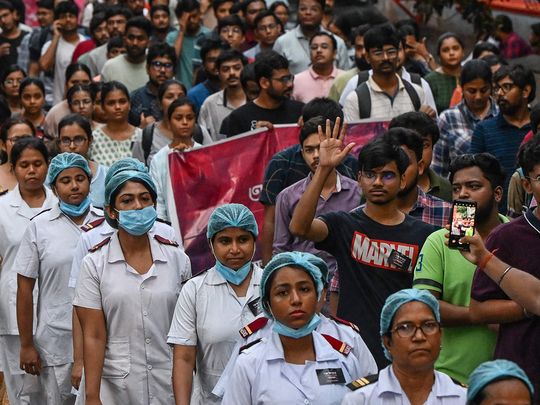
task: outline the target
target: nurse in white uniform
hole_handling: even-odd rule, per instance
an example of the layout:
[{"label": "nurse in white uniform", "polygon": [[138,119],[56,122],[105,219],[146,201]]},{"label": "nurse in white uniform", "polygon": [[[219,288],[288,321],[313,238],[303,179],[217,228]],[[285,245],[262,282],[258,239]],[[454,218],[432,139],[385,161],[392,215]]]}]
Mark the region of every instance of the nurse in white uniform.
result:
[{"label": "nurse in white uniform", "polygon": [[177,303],[168,337],[168,343],[174,346],[174,367],[173,378],[175,398],[178,404],[207,405],[221,402],[220,398],[215,397],[211,392],[225,367],[238,337],[238,330],[262,312],[259,303],[259,286],[262,270],[252,262],[255,251],[255,240],[258,234],[257,224],[253,213],[246,207],[240,204],[226,204],[213,211],[208,222],[207,235],[211,249],[216,259],[215,266],[189,280],[182,290]]},{"label": "nurse in white uniform", "polygon": [[333,339],[320,334],[315,330],[321,321],[317,313],[317,305],[322,295],[323,288],[322,275],[319,267],[313,264],[317,260],[321,260],[308,253],[286,252],[275,255],[265,268],[260,284],[262,305],[267,316],[273,318],[273,333],[267,338],[251,343],[250,347],[244,349],[238,358],[224,396],[222,405],[278,404],[310,404],[325,405],[340,404],[348,389],[345,385],[358,378],[361,372],[360,362],[347,351],[343,352],[332,345]]},{"label": "nurse in white uniform", "polygon": [[[22,240],[13,267],[18,272],[17,317],[21,345],[20,358],[20,366],[27,373],[39,376],[38,380],[42,397],[40,404],[55,405],[72,404],[75,398],[71,393],[72,341],[72,289],[68,289],[68,283],[73,252],[81,232],[80,227],[98,217],[98,213],[93,210],[88,197],[91,178],[91,172],[87,162],[81,155],[70,153],[63,153],[56,156],[49,165],[47,181],[52,187],[59,200],[59,204],[34,218],[28,227]],[[37,328],[33,337],[33,290],[37,280],[39,288],[37,303]]]},{"label": "nurse in white uniform", "polygon": [[39,139],[29,136],[16,142],[11,150],[12,169],[18,184],[13,190],[0,198],[0,308],[0,369],[4,374],[8,396],[11,405],[30,404],[30,397],[19,395],[23,386],[24,371],[20,367],[20,346],[16,315],[17,274],[13,266],[16,254],[24,233],[32,218],[41,212],[51,208],[57,201],[51,190],[44,186],[48,165],[48,152],[44,143]]},{"label": "nurse in white uniform", "polygon": [[118,231],[94,247],[83,262],[75,291],[74,305],[81,324],[84,340],[83,354],[86,404],[125,405],[174,404],[172,385],[172,351],[165,341],[178,295],[182,287],[182,283],[191,276],[190,261],[178,244],[158,235],[148,235],[156,219],[156,188],[146,169],[127,168],[119,161],[111,166],[105,187],[105,219]]},{"label": "nurse in white uniform", "polygon": [[417,404],[440,405],[464,405],[466,401],[466,389],[445,374],[434,370],[434,365],[440,352],[441,338],[439,303],[430,292],[414,289],[405,289],[388,296],[381,313],[380,330],[385,355],[392,363],[380,372],[378,376],[366,376],[352,383],[350,387],[354,392],[347,394],[343,401],[342,405],[406,405]]}]

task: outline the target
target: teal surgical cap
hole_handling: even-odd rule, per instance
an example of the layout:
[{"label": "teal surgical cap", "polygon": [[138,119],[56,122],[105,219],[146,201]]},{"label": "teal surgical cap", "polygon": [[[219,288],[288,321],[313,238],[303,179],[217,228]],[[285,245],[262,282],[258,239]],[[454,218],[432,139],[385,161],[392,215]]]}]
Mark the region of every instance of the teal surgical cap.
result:
[{"label": "teal surgical cap", "polygon": [[469,376],[469,385],[467,395],[468,402],[474,400],[481,391],[492,382],[513,378],[521,380],[527,387],[532,397],[534,393],[533,385],[523,370],[518,365],[511,361],[500,359],[497,360],[485,362],[479,365]]},{"label": "teal surgical cap", "polygon": [[328,273],[327,265],[323,260],[312,254],[301,252],[284,252],[276,255],[270,260],[264,269],[260,283],[260,295],[262,302],[262,306],[265,313],[268,317],[273,318],[268,305],[269,298],[267,290],[267,284],[269,279],[273,273],[282,268],[288,266],[300,267],[310,274],[314,280],[319,300],[324,286],[323,277],[323,270]]},{"label": "teal surgical cap", "polygon": [[146,168],[142,163],[132,158],[126,158],[115,162],[109,169],[105,181],[105,205],[111,205],[112,203],[111,198],[119,188],[120,188],[128,181],[139,181],[145,184],[155,201],[157,195],[157,191],[155,185]]},{"label": "teal surgical cap", "polygon": [[47,184],[54,185],[55,181],[62,171],[72,168],[79,168],[83,170],[90,180],[92,177],[92,173],[90,169],[89,165],[87,161],[84,157],[79,154],[75,153],[69,153],[67,152],[59,154],[52,159],[49,165],[47,177]]},{"label": "teal surgical cap", "polygon": [[207,239],[211,239],[219,232],[225,229],[234,227],[242,229],[251,233],[256,237],[258,236],[258,226],[254,215],[247,207],[241,204],[225,204],[215,209],[209,217],[207,229]]},{"label": "teal surgical cap", "polygon": [[[430,293],[428,291],[416,289],[403,289],[389,296],[386,301],[381,312],[380,323],[380,333],[381,337],[389,332],[393,320],[395,315],[401,306],[410,302],[417,301],[426,304],[432,311],[437,321],[440,322],[440,317],[439,304],[436,298]],[[390,354],[384,346],[383,344],[384,353],[388,360],[392,360]]]}]

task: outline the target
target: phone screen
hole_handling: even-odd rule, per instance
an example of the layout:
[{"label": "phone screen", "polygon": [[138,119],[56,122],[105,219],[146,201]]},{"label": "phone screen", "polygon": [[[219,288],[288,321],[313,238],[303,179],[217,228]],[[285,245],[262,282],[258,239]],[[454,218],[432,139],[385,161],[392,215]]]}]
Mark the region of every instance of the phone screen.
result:
[{"label": "phone screen", "polygon": [[474,234],[475,224],[475,218],[477,206],[475,201],[454,200],[452,210],[452,219],[450,231],[449,246],[451,248],[463,250],[469,250],[469,244],[460,243],[459,240],[467,234],[471,235]]}]

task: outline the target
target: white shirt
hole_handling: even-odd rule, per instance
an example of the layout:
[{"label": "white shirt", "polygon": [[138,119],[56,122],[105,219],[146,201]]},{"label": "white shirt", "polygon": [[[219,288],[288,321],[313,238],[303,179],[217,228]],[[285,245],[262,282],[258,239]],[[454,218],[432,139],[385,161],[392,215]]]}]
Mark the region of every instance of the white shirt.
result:
[{"label": "white shirt", "polygon": [[[356,359],[352,356],[345,356],[333,348],[318,332],[313,331],[313,338],[316,360],[306,362],[303,368],[299,370],[293,365],[295,370],[285,361],[283,349],[278,333],[274,333],[268,338],[243,351],[239,356],[221,405],[305,404],[320,405],[339,405],[349,390],[345,384],[349,383],[357,378],[361,374]],[[318,379],[317,370],[340,369],[344,378],[344,382],[333,384],[321,384]]]},{"label": "white shirt", "polygon": [[227,363],[238,338],[238,331],[242,326],[251,322],[258,314],[251,309],[259,299],[259,291],[262,269],[253,264],[253,270],[245,302],[238,297],[228,282],[213,268],[189,280],[184,286],[181,292],[177,303],[168,337],[168,343],[174,345],[197,346],[196,370],[191,401],[192,405],[206,405],[221,402],[210,393],[217,382]]},{"label": "white shirt", "polygon": [[225,138],[224,136],[219,134],[219,131],[223,120],[233,111],[240,106],[234,107],[227,103],[227,100],[225,96],[225,90],[222,90],[207,97],[203,103],[199,112],[198,123],[207,129],[214,142]]},{"label": "white shirt", "polygon": [[[76,224],[55,205],[52,209],[34,218],[29,225],[23,237],[13,266],[21,276],[36,279],[39,288],[37,318],[37,326],[34,338],[34,344],[41,357],[42,366],[54,366],[72,363],[72,290],[68,288],[68,283],[73,253],[81,232],[80,227]],[[90,222],[100,217],[92,207],[85,219],[84,223]]]},{"label": "white shirt", "polygon": [[[356,390],[346,395],[341,405],[410,405],[410,402],[406,395],[403,391],[390,365],[381,371],[379,375],[378,381]],[[466,389],[453,382],[450,377],[443,373],[434,370],[435,378],[434,384],[425,405],[465,405],[466,401]]]},{"label": "white shirt", "polygon": [[182,283],[191,276],[190,260],[180,247],[162,243],[149,236],[150,247],[153,263],[146,275],[141,275],[128,264],[125,260],[117,233],[115,233],[108,244],[84,258],[72,305],[103,311],[106,322],[107,338],[102,375],[100,396],[103,404],[119,404],[142,405],[154,403],[174,403],[172,387],[172,351],[165,341],[178,295],[182,287]]}]

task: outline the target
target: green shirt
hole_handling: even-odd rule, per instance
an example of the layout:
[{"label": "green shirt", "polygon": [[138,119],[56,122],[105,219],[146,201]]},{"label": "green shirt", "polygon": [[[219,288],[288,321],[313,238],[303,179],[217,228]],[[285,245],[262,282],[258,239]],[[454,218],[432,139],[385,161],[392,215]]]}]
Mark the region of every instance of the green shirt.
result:
[{"label": "green shirt", "polygon": [[427,193],[448,202],[452,202],[452,187],[450,183],[447,179],[443,178],[435,173],[430,167],[428,170],[428,175],[430,183],[430,187]]},{"label": "green shirt", "polygon": [[433,71],[424,77],[428,83],[432,91],[439,116],[445,109],[449,108],[450,102],[454,91],[457,85],[457,78],[453,76],[435,71]]},{"label": "green shirt", "polygon": [[342,73],[337,76],[334,81],[330,89],[328,97],[334,101],[339,103],[340,98],[343,91],[349,80],[353,78],[354,76],[358,75],[359,71],[357,68],[353,68]]},{"label": "green shirt", "polygon": [[[476,266],[465,259],[458,250],[449,249],[445,244],[447,230],[441,229],[431,234],[426,240],[420,253],[414,273],[414,288],[431,290],[441,294],[441,300],[453,305],[466,307],[470,305],[471,288]],[[442,330],[442,346],[440,354],[435,366],[437,370],[445,373],[463,383],[467,383],[470,373],[481,363],[492,359],[497,335],[485,325],[478,326],[447,327]],[[501,222],[509,222],[506,217],[500,216]]]}]

